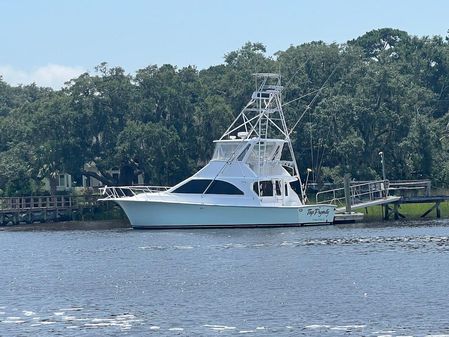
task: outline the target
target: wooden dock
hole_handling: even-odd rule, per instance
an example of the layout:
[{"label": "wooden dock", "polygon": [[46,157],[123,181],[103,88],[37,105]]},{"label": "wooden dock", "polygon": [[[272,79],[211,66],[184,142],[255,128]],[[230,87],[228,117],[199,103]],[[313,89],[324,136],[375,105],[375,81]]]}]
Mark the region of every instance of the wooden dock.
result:
[{"label": "wooden dock", "polygon": [[394,218],[396,220],[407,217],[399,211],[401,204],[434,204],[421,215],[421,219],[425,217],[435,210],[436,218],[441,218],[441,203],[449,200],[449,196],[434,196],[430,195],[428,196],[405,196],[401,197],[398,201],[391,203],[385,204],[384,209],[384,219],[388,220],[391,214]]},{"label": "wooden dock", "polygon": [[364,214],[362,213],[356,212],[352,212],[350,213],[336,213],[334,217],[334,224],[344,224],[358,222],[362,221],[364,218]]},{"label": "wooden dock", "polygon": [[391,181],[386,180],[374,181],[350,181],[349,176],[345,176],[345,187],[329,190],[317,193],[316,200],[317,203],[329,203],[337,205],[336,212],[335,222],[343,221],[347,222],[352,220],[356,221],[360,220],[360,213],[355,213],[352,211],[379,205],[383,207],[383,219],[388,220],[391,216],[395,219],[406,218],[400,211],[401,204],[433,204],[420,217],[425,217],[435,211],[436,218],[441,218],[441,203],[449,200],[449,195],[431,195],[431,180],[399,181]]},{"label": "wooden dock", "polygon": [[0,226],[4,226],[22,224],[27,224],[47,222],[57,221],[72,220],[77,217],[82,219],[84,214],[91,212],[96,204],[96,197],[91,195],[87,196],[74,196],[59,195],[55,196],[39,196],[17,197],[0,198]]}]

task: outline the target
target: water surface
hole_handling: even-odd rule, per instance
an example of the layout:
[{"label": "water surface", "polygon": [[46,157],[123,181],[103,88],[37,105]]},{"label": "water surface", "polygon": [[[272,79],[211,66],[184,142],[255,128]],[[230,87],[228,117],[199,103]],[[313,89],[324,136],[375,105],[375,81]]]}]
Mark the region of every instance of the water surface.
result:
[{"label": "water surface", "polygon": [[440,221],[420,224],[379,226],[335,226],[270,229],[243,229],[136,231],[124,229],[85,231],[0,232],[0,336],[60,335],[65,336],[195,336],[407,336],[449,335],[449,221]]}]

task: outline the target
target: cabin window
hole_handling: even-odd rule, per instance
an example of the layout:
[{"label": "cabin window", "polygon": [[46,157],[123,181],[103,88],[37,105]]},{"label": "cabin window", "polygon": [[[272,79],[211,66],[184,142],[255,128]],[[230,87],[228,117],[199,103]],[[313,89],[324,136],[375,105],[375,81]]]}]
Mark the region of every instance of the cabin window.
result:
[{"label": "cabin window", "polygon": [[59,177],[59,179],[58,186],[63,187],[65,187],[66,183],[65,175],[64,174],[60,174]]},{"label": "cabin window", "polygon": [[211,182],[211,180],[199,179],[195,180],[191,180],[177,188],[177,189],[172,192],[175,193],[183,193],[200,194],[204,193],[204,192],[207,187]]},{"label": "cabin window", "polygon": [[295,192],[297,193],[295,194],[302,195],[301,189],[301,185],[299,181],[297,180],[296,180],[292,182],[291,181],[290,185],[294,192]]},{"label": "cabin window", "polygon": [[173,193],[179,193],[202,194],[202,193],[209,194],[214,194],[237,195],[243,195],[244,193],[234,185],[224,181],[218,180],[213,181],[209,179],[194,179],[196,180],[191,180],[174,190]]},{"label": "cabin window", "polygon": [[234,185],[227,182],[218,180],[214,180],[210,186],[206,191],[206,194],[217,194],[236,195],[243,195],[244,193]]},{"label": "cabin window", "polygon": [[257,195],[261,196],[262,197],[273,196],[273,182],[270,180],[266,180],[268,181],[263,181],[255,182],[253,185],[253,189]]},{"label": "cabin window", "polygon": [[286,184],[284,185],[285,189],[285,196],[288,196],[288,185]]}]

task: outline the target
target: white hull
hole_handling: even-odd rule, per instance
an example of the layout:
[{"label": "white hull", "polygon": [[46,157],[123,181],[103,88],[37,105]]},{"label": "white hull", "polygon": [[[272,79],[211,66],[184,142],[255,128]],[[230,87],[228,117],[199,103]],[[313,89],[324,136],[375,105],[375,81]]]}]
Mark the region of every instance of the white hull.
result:
[{"label": "white hull", "polygon": [[333,223],[335,206],[331,205],[316,205],[273,207],[231,206],[209,205],[185,203],[174,203],[147,201],[141,201],[122,199],[116,201],[123,209],[128,217],[133,228],[138,229],[193,228],[236,227],[260,227],[293,226],[328,224]]}]

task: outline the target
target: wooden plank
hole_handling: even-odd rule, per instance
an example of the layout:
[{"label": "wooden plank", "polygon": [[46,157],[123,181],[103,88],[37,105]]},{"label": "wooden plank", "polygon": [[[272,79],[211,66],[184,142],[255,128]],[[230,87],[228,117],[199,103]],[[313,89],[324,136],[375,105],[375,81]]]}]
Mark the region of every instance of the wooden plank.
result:
[{"label": "wooden plank", "polygon": [[364,217],[364,214],[362,213],[357,213],[353,212],[351,213],[347,213],[335,214],[334,220],[334,224],[352,223],[355,222],[362,221]]}]

